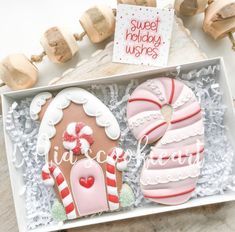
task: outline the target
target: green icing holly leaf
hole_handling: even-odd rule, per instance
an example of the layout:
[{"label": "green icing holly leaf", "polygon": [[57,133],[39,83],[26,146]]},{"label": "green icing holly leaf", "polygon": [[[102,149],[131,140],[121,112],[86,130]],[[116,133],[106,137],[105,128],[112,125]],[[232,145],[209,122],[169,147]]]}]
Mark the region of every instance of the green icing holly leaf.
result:
[{"label": "green icing holly leaf", "polygon": [[120,199],[121,207],[128,207],[134,204],[135,201],[135,197],[133,192],[131,188],[128,184],[124,183],[121,190],[120,195]]},{"label": "green icing holly leaf", "polygon": [[51,212],[52,214],[53,219],[57,221],[63,221],[67,220],[67,218],[66,213],[62,204],[56,199],[53,204]]}]

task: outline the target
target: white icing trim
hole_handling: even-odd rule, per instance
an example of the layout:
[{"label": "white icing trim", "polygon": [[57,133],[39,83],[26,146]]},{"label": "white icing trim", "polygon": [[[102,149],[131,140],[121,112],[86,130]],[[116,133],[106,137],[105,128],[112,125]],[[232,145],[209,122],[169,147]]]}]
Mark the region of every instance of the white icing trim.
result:
[{"label": "white icing trim", "polygon": [[155,110],[153,111],[147,111],[141,112],[135,115],[128,119],[128,121],[130,129],[133,129],[134,127],[138,127],[142,125],[147,122],[152,122],[152,120],[162,120],[164,119],[161,113],[160,114],[160,110]]},{"label": "white icing trim", "polygon": [[164,85],[160,80],[154,79],[149,79],[151,80],[147,80],[145,83],[144,82],[142,86],[145,86],[145,88],[149,89],[147,90],[155,94],[158,99],[162,102],[166,102],[167,96],[166,98]]},{"label": "white icing trim", "polygon": [[191,100],[197,101],[195,95],[191,89],[185,85],[184,85],[179,97],[177,98],[176,102],[172,105],[173,109],[177,109],[177,108],[182,106]]},{"label": "white icing trim", "polygon": [[167,169],[162,169],[158,170],[154,169],[144,169],[141,174],[140,183],[145,186],[150,185],[164,184],[167,183],[171,182],[175,182],[187,179],[188,178],[195,178],[199,176],[200,172],[201,162],[197,162],[199,163],[191,165],[188,166],[175,168]]},{"label": "white icing trim", "polygon": [[30,105],[30,116],[34,121],[38,120],[39,116],[38,116],[41,111],[43,105],[45,105],[47,101],[48,100],[52,98],[52,94],[48,92],[45,92],[41,93],[35,96],[32,101]]},{"label": "white icing trim", "polygon": [[[40,126],[38,137],[38,141],[40,141],[43,134],[44,136],[44,143],[50,144],[50,139],[56,135],[56,130],[55,126],[62,120],[63,116],[63,110],[70,105],[71,102],[82,105],[85,112],[88,116],[96,117],[96,122],[99,126],[104,127],[106,135],[113,140],[117,140],[120,136],[120,130],[119,125],[116,119],[110,110],[97,98],[86,90],[79,88],[73,87],[62,90],[60,93],[59,92],[49,105],[45,113]],[[44,155],[47,156],[49,150],[45,149]],[[38,142],[37,147],[41,147],[44,145]],[[49,140],[45,141],[45,133],[48,139]]]},{"label": "white icing trim", "polygon": [[167,131],[160,141],[160,144],[163,145],[180,142],[187,139],[192,137],[204,135],[204,129],[203,122],[200,118],[200,120],[188,126],[173,130],[171,130]]}]

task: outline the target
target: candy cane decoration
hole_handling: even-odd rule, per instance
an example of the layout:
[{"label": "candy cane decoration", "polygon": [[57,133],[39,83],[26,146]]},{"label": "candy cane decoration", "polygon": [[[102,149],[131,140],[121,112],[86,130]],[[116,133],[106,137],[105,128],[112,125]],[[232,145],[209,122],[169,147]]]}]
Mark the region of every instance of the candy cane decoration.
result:
[{"label": "candy cane decoration", "polygon": [[75,204],[74,204],[72,196],[67,183],[60,169],[55,164],[51,163],[50,164],[46,163],[43,168],[42,171],[42,179],[45,185],[50,186],[54,186],[55,182],[55,180],[59,191],[63,205],[68,219],[73,219],[77,217],[75,209]]},{"label": "candy cane decoration", "polygon": [[85,154],[89,151],[90,147],[93,143],[94,142],[92,136],[93,132],[91,128],[83,123],[84,122],[77,122],[79,123],[73,122],[69,124],[68,125],[63,135],[63,144],[64,148],[68,150],[73,152],[74,155]]},{"label": "candy cane decoration", "polygon": [[109,208],[111,211],[115,210],[119,208],[119,196],[117,188],[116,171],[116,166],[119,171],[123,171],[127,168],[127,164],[125,152],[120,148],[115,148],[108,154],[106,162],[106,181],[108,200]]}]

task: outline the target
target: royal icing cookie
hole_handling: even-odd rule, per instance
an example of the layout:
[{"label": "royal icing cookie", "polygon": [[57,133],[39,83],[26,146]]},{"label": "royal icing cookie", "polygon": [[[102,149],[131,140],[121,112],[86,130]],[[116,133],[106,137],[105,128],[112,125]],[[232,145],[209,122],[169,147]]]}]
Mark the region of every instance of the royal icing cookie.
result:
[{"label": "royal icing cookie", "polygon": [[46,163],[42,170],[42,179],[46,185],[53,186],[58,197],[64,208],[67,219],[71,219],[100,212],[119,209],[120,205],[120,193],[122,186],[122,171],[126,169],[127,165],[126,157],[125,153],[122,149],[117,147],[120,134],[120,129],[117,121],[114,116],[106,106],[97,98],[86,90],[79,88],[67,88],[58,93],[53,99],[51,93],[41,93],[33,98],[30,108],[31,117],[35,120],[39,119],[41,122],[38,135],[37,150],[38,154],[45,156]]},{"label": "royal icing cookie", "polygon": [[[140,182],[142,191],[145,197],[153,201],[164,204],[172,205],[184,203],[190,198],[195,188],[200,171],[201,163],[203,158],[204,144],[204,129],[202,115],[200,105],[191,89],[180,81],[168,78],[157,78],[146,81],[135,89],[130,98],[127,107],[127,115],[129,126],[136,139],[150,144],[154,144],[150,153],[145,162],[141,173]],[[166,120],[163,110],[166,106],[170,107],[172,111],[170,120]]]}]

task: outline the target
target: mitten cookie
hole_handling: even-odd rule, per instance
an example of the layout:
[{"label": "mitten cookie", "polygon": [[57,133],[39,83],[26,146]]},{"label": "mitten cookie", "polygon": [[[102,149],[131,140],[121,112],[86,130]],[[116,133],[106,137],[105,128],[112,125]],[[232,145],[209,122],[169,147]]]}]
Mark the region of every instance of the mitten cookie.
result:
[{"label": "mitten cookie", "polygon": [[119,196],[122,185],[122,172],[126,167],[125,154],[123,150],[117,147],[120,134],[120,129],[117,121],[114,116],[106,106],[97,98],[86,90],[79,88],[67,88],[58,93],[53,99],[51,93],[42,93],[36,96],[33,100],[30,109],[31,117],[35,120],[40,120],[41,122],[38,136],[37,149],[38,154],[45,156],[46,163],[42,171],[42,178],[45,184],[53,186],[56,192],[58,197],[63,205],[68,219],[73,219],[78,217],[105,211],[114,210],[118,209],[120,205],[119,200]]},{"label": "mitten cookie", "polygon": [[[168,78],[157,78],[146,81],[135,89],[130,98],[127,107],[127,116],[130,129],[137,140],[147,140],[150,144],[155,143],[150,153],[145,162],[141,175],[140,181],[142,191],[145,197],[155,202],[172,205],[186,202],[191,196],[195,188],[200,171],[200,165],[203,158],[204,143],[204,131],[203,122],[200,105],[191,89],[180,81]],[[171,107],[172,111],[171,119],[168,122],[164,116],[163,110],[165,106]]]}]

